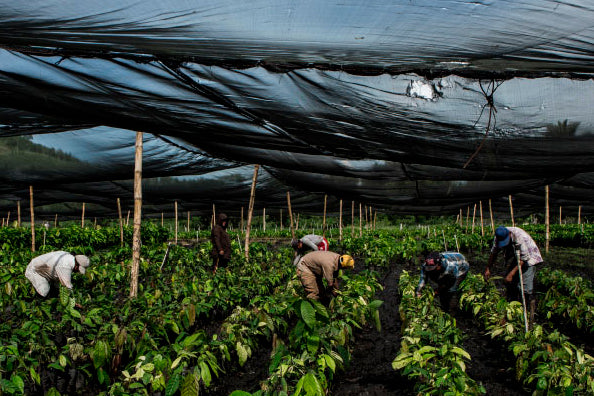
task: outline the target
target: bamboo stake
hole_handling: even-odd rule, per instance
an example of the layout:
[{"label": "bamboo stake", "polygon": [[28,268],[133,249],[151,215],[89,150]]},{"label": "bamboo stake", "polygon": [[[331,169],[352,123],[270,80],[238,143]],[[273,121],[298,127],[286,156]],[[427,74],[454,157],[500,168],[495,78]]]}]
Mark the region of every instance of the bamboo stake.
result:
[{"label": "bamboo stake", "polygon": [[161,215],[161,227],[164,227],[164,212],[162,212]]},{"label": "bamboo stake", "polygon": [[472,225],[471,232],[474,233],[475,221],[476,209],[477,205],[475,203],[474,205],[472,221]]},{"label": "bamboo stake", "polygon": [[339,206],[339,241],[342,241],[342,225],[343,227],[342,220],[342,213],[343,205],[343,201],[341,198]]},{"label": "bamboo stake", "polygon": [[283,228],[283,224],[282,211],[282,207],[280,210],[280,229],[282,232]]},{"label": "bamboo stake", "polygon": [[377,210],[375,210],[374,215],[373,225],[373,229],[374,231],[376,230],[377,216]]},{"label": "bamboo stake", "polygon": [[94,229],[98,228],[97,227],[97,219],[98,218],[94,217]]},{"label": "bamboo stake", "polygon": [[124,241],[123,224],[123,220],[122,215],[120,198],[117,198],[117,205],[119,222],[120,234],[121,247],[125,246],[124,245]]},{"label": "bamboo stake", "polygon": [[577,223],[578,225],[581,224],[581,210],[582,206],[580,204],[578,207],[578,223]]},{"label": "bamboo stake", "polygon": [[548,254],[549,250],[550,232],[550,225],[549,204],[549,194],[550,190],[549,185],[545,186],[545,250]]},{"label": "bamboo stake", "polygon": [[266,210],[267,209],[263,208],[263,230],[265,233],[266,229]]},{"label": "bamboo stake", "polygon": [[463,212],[461,207],[460,210],[460,215],[459,213],[460,219],[460,226],[462,229],[463,225]]},{"label": "bamboo stake", "polygon": [[299,225],[300,215],[298,212],[297,214],[296,227],[296,231],[299,230]]},{"label": "bamboo stake", "polygon": [[481,213],[481,235],[484,236],[485,236],[485,227],[483,227],[483,201],[479,201],[479,205]]},{"label": "bamboo stake", "polygon": [[489,205],[490,217],[492,232],[494,235],[495,230],[493,217],[492,206],[491,199],[489,199]]},{"label": "bamboo stake", "polygon": [[351,216],[351,237],[354,237],[354,219],[355,209],[355,205],[354,201],[352,201]]},{"label": "bamboo stake", "polygon": [[82,207],[81,224],[81,228],[84,228],[84,224],[85,210],[85,202],[83,202]]},{"label": "bamboo stake", "polygon": [[324,238],[326,235],[326,218],[327,200],[327,195],[324,195],[324,206],[323,215],[322,234]]},{"label": "bamboo stake", "polygon": [[515,222],[513,210],[512,198],[511,194],[509,195],[508,196],[509,203],[510,209],[510,214],[511,218],[512,226],[515,227]]},{"label": "bamboo stake", "polygon": [[175,226],[175,244],[179,243],[178,242],[178,204],[177,200],[175,201],[174,202],[174,208]]},{"label": "bamboo stake", "polygon": [[58,223],[58,215],[56,212],[55,216],[54,227],[57,227]]},{"label": "bamboo stake", "polygon": [[142,189],[142,164],[143,142],[143,132],[136,132],[135,155],[134,186],[134,202],[133,237],[132,250],[133,254],[132,259],[130,297],[135,298],[138,293],[138,282],[141,242]]},{"label": "bamboo stake", "polygon": [[250,260],[249,259],[249,239],[251,224],[255,198],[255,192],[258,174],[259,166],[257,163],[254,168],[254,172],[252,182],[247,218],[246,234],[245,239],[245,244],[244,253],[246,261]]},{"label": "bamboo stake", "polygon": [[30,185],[30,214],[31,224],[32,248],[32,252],[35,252],[35,233],[34,212],[34,198],[33,187],[34,186]]},{"label": "bamboo stake", "polygon": [[559,206],[559,224],[562,225],[562,206]]},{"label": "bamboo stake", "polygon": [[362,205],[360,202],[359,207],[359,237],[362,237],[362,220],[363,222],[362,215]]},{"label": "bamboo stake", "polygon": [[291,203],[290,198],[290,193],[291,192],[287,191],[287,202],[289,217],[290,223],[290,227],[292,238],[293,239],[295,239],[295,232],[293,219]]},{"label": "bamboo stake", "polygon": [[190,232],[190,230],[191,216],[190,211],[187,211],[187,232]]},{"label": "bamboo stake", "polygon": [[7,216],[6,222],[6,226],[8,227],[10,223],[10,211],[8,211]]},{"label": "bamboo stake", "polygon": [[127,213],[126,226],[129,226],[130,212],[130,211],[129,209]]},{"label": "bamboo stake", "polygon": [[17,212],[18,220],[17,225],[20,229],[21,225],[21,211],[20,200],[18,200],[17,203]]},{"label": "bamboo stake", "polygon": [[216,219],[216,210],[214,202],[212,205],[212,212],[211,227],[213,229],[217,222]]}]

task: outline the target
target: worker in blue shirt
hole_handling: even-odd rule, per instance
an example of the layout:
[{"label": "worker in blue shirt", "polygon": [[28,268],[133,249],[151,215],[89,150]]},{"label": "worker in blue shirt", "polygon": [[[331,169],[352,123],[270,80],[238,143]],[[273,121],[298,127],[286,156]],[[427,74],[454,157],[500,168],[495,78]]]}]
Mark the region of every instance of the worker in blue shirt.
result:
[{"label": "worker in blue shirt", "polygon": [[428,281],[434,282],[437,286],[434,294],[439,297],[442,309],[447,312],[453,312],[457,306],[457,294],[459,285],[465,279],[469,269],[469,265],[464,256],[458,252],[433,252],[426,256],[421,266],[421,273],[419,282],[416,291],[416,295],[420,298],[422,289],[424,288]]}]

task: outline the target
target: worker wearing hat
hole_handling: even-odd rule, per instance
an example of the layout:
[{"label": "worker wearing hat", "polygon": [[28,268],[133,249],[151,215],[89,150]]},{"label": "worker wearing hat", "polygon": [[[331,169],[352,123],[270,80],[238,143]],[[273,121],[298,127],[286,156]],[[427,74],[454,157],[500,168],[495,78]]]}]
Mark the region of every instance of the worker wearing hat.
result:
[{"label": "worker wearing hat", "polygon": [[[522,297],[521,293],[523,289],[526,300],[530,306],[530,325],[534,320],[535,302],[534,289],[534,279],[537,265],[543,262],[539,249],[534,241],[527,232],[520,228],[516,227],[508,227],[500,226],[495,231],[495,235],[491,252],[484,275],[487,280],[491,274],[491,269],[496,261],[499,252],[503,251],[506,267],[504,279],[507,293],[507,299],[511,301],[513,300],[520,301]],[[523,284],[520,284],[519,267],[521,267]],[[518,256],[517,251],[519,254],[520,264],[517,260]]]},{"label": "worker wearing hat", "polygon": [[[314,251],[303,256],[297,265],[297,274],[307,294],[307,298],[314,300],[320,300],[324,303],[328,302],[332,295],[336,295],[339,286],[337,277],[339,269],[350,269],[354,268],[354,259],[349,255],[341,255],[335,252],[323,251]],[[327,280],[327,287],[324,286],[323,279]]]},{"label": "worker wearing hat", "polygon": [[295,251],[295,257],[293,263],[295,265],[297,265],[302,257],[309,251],[329,251],[329,243],[325,237],[313,234],[308,234],[299,239],[293,239],[290,244]]},{"label": "worker wearing hat", "polygon": [[64,286],[70,290],[73,288],[71,277],[73,272],[78,272],[84,275],[90,264],[89,257],[82,255],[73,255],[64,251],[54,251],[36,257],[31,260],[26,269],[25,274],[34,287],[38,294],[44,297],[48,295],[51,287],[49,283],[58,281]]},{"label": "worker wearing hat", "polygon": [[434,295],[439,296],[440,304],[443,310],[447,312],[453,312],[457,306],[457,301],[458,287],[466,277],[469,269],[469,264],[461,253],[457,252],[432,252],[425,257],[421,267],[421,273],[416,292],[417,297],[421,297],[421,292],[430,279],[437,285]]}]

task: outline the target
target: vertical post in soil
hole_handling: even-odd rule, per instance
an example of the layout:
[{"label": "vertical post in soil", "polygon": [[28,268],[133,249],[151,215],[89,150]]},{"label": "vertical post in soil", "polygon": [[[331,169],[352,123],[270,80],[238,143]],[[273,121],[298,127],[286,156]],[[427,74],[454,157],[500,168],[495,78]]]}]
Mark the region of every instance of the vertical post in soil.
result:
[{"label": "vertical post in soil", "polygon": [[263,232],[267,231],[266,230],[266,210],[267,209],[263,208],[263,220],[262,218],[263,224]]},{"label": "vertical post in soil", "polygon": [[132,252],[133,252],[132,259],[131,278],[130,297],[135,298],[138,293],[138,276],[140,259],[141,237],[142,194],[142,164],[143,142],[143,132],[136,132],[135,157],[134,184],[134,208]]},{"label": "vertical post in soil", "polygon": [[352,201],[351,216],[351,237],[354,237],[354,219],[355,209],[355,205],[354,201]]},{"label": "vertical post in soil", "polygon": [[299,230],[299,225],[300,215],[301,214],[297,213],[296,226],[296,230]]},{"label": "vertical post in soil", "polygon": [[94,229],[98,228],[97,227],[97,219],[98,218],[94,217]]},{"label": "vertical post in soil", "polygon": [[30,209],[31,235],[32,247],[31,251],[35,253],[35,233],[34,212],[34,198],[33,187],[34,186],[30,185]]},{"label": "vertical post in soil", "polygon": [[460,227],[463,227],[463,212],[461,207],[460,209],[460,215],[459,213],[460,219]]},{"label": "vertical post in soil", "polygon": [[280,231],[284,230],[283,229],[283,224],[282,211],[282,207],[279,212],[280,212],[280,216],[279,214],[280,220],[279,218],[280,225],[279,223],[280,227]]},{"label": "vertical post in soil", "polygon": [[511,218],[512,226],[515,227],[515,222],[513,210],[512,197],[511,193],[510,195],[508,195],[509,204],[510,208],[510,214]]},{"label": "vertical post in soil", "polygon": [[130,211],[129,209],[127,213],[126,226],[127,226],[129,225]]},{"label": "vertical post in soil", "polygon": [[494,235],[495,230],[493,217],[492,204],[491,199],[489,199],[489,205],[490,217],[492,232]]},{"label": "vertical post in soil", "polygon": [[324,205],[323,214],[322,233],[323,237],[327,236],[326,235],[326,218],[327,200],[327,196],[325,193],[324,198]]},{"label": "vertical post in soil", "polygon": [[245,231],[244,228],[244,208],[242,205],[241,210],[241,215],[240,224],[241,232],[243,233]]},{"label": "vertical post in soil", "polygon": [[485,227],[483,225],[483,201],[479,201],[479,206],[481,214],[481,235],[484,236],[485,236]]},{"label": "vertical post in soil", "polygon": [[58,215],[56,212],[55,216],[54,227],[57,227],[58,223]]},{"label": "vertical post in soil", "polygon": [[175,244],[179,243],[178,242],[178,204],[177,200],[175,201],[174,202],[174,209],[175,227],[175,232],[174,236]]},{"label": "vertical post in soil", "polygon": [[580,204],[578,207],[578,221],[577,223],[578,225],[581,224],[581,210],[582,206]]},{"label": "vertical post in soil", "polygon": [[190,211],[187,211],[187,231],[190,232],[190,230],[191,216]]},{"label": "vertical post in soil", "polygon": [[342,221],[342,217],[343,201],[341,198],[339,206],[339,241],[342,241],[342,225],[343,227]]},{"label": "vertical post in soil", "polygon": [[216,215],[216,210],[215,205],[213,202],[212,209],[211,226],[212,229],[216,224],[217,222]]},{"label": "vertical post in soil", "polygon": [[10,211],[8,211],[6,220],[6,224],[7,228],[9,226],[10,218]]},{"label": "vertical post in soil", "polygon": [[290,223],[290,227],[292,238],[293,239],[295,239],[295,232],[293,218],[291,204],[290,197],[290,193],[291,192],[287,191],[287,202],[289,217]]},{"label": "vertical post in soil", "polygon": [[21,211],[20,200],[18,200],[17,203],[17,225],[20,229],[21,225]]},{"label": "vertical post in soil", "polygon": [[161,227],[164,227],[164,212],[162,212],[161,215]]},{"label": "vertical post in soil", "polygon": [[81,223],[81,228],[84,228],[85,209],[85,202],[83,202],[82,205]]},{"label": "vertical post in soil", "polygon": [[377,216],[377,210],[375,210],[374,214],[373,227],[374,231],[376,230]]},{"label": "vertical post in soil", "polygon": [[476,206],[477,208],[476,202],[474,205],[472,221],[472,225],[471,232],[474,233],[475,222],[476,210]]},{"label": "vertical post in soil", "polygon": [[548,254],[549,250],[550,230],[550,225],[549,204],[549,194],[550,190],[549,185],[546,185],[545,188],[545,249]]},{"label": "vertical post in soil", "polygon": [[359,207],[359,236],[361,239],[362,235],[362,205],[360,202]]},{"label": "vertical post in soil", "polygon": [[122,215],[120,198],[117,198],[117,205],[119,222],[120,234],[121,247],[123,247],[124,243],[123,224],[123,220]]},{"label": "vertical post in soil", "polygon": [[562,225],[562,206],[559,206],[559,224]]},{"label": "vertical post in soil", "polygon": [[249,260],[249,239],[251,224],[254,205],[255,197],[255,192],[258,174],[259,169],[259,165],[257,163],[254,168],[254,172],[252,182],[248,211],[247,218],[244,253],[246,261]]}]

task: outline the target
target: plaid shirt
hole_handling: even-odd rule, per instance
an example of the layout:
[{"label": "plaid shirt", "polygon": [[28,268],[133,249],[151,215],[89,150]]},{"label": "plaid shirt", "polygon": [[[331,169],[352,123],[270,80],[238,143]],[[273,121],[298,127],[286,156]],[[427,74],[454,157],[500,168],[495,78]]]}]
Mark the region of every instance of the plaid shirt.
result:
[{"label": "plaid shirt", "polygon": [[[516,227],[506,227],[510,232],[512,245],[520,250],[520,259],[528,264],[529,267],[543,262],[541,254],[536,244],[527,232],[520,228]],[[515,253],[513,249],[497,248],[496,244],[497,242],[495,238],[493,244],[491,251],[496,256],[500,250],[504,250],[505,259],[507,260],[511,258]]]},{"label": "plaid shirt", "polygon": [[[443,271],[439,272],[439,277],[434,280],[438,283],[442,280],[448,279],[448,277],[452,277],[457,280],[449,291],[449,292],[453,292],[457,291],[457,287],[460,283],[459,280],[465,277],[469,269],[469,264],[461,253],[457,252],[444,252],[440,254],[442,263]],[[429,273],[434,271],[426,271],[425,268],[426,264],[424,262],[421,267],[421,273],[419,282],[417,288],[417,292],[421,290],[426,284]]]}]

